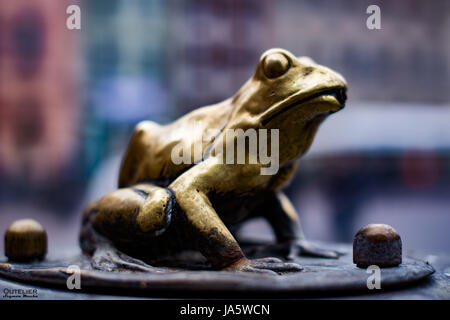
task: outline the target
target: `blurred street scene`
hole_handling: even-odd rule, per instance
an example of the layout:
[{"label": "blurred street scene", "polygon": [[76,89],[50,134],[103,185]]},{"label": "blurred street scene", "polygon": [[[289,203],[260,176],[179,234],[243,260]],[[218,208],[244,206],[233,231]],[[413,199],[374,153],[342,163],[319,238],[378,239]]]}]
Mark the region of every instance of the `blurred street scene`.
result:
[{"label": "blurred street scene", "polygon": [[[344,75],[349,86],[347,107],[323,123],[310,151],[301,163],[299,172],[287,191],[298,210],[307,237],[318,240],[349,242],[359,228],[369,223],[388,223],[401,234],[406,249],[450,253],[450,199],[450,2],[445,0],[429,2],[417,0],[390,1],[338,0],[273,1],[269,0],[83,0],[1,0],[0,5],[0,229],[2,233],[16,219],[30,217],[39,220],[49,233],[49,254],[55,254],[76,247],[82,208],[88,201],[96,199],[116,188],[120,160],[135,124],[145,119],[166,123],[198,107],[220,101],[233,95],[252,74],[260,56],[265,50],[274,47],[284,48],[300,56],[308,56]],[[67,30],[66,25],[66,7],[75,3],[81,7],[81,30]],[[375,3],[381,7],[381,30],[368,30],[366,7]],[[271,237],[270,229],[259,220],[245,230],[260,238]]]}]

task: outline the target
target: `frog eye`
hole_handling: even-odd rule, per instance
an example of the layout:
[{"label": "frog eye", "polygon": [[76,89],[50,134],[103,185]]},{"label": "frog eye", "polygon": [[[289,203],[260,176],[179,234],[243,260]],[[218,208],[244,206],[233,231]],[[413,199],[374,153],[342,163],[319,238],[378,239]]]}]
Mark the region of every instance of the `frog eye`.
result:
[{"label": "frog eye", "polygon": [[269,78],[275,78],[280,76],[287,72],[288,68],[289,70],[290,65],[289,61],[286,56],[280,53],[274,53],[269,55],[264,59],[263,64],[263,68],[265,75]]}]

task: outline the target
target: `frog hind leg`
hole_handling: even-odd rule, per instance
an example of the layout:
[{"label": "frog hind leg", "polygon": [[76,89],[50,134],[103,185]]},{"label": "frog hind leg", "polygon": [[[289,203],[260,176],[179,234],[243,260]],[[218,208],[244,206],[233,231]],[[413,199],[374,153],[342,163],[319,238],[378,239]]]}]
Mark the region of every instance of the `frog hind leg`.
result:
[{"label": "frog hind leg", "polygon": [[122,247],[132,246],[142,240],[149,243],[164,232],[170,224],[174,200],[169,190],[149,184],[139,184],[128,188],[119,189],[88,205],[83,213],[82,226],[80,236],[80,245],[84,253],[92,256],[92,266],[97,269],[107,270],[114,269],[127,269],[137,271],[155,271],[156,269],[137,259],[132,258],[118,250],[114,244],[118,244]]}]

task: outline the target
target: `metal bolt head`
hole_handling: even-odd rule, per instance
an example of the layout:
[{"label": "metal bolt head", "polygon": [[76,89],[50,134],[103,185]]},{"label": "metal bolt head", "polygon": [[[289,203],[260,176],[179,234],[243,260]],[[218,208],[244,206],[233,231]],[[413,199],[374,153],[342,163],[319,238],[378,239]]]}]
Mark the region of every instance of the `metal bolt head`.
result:
[{"label": "metal bolt head", "polygon": [[360,229],[355,235],[353,242],[353,261],[358,267],[365,268],[371,265],[376,265],[380,267],[390,267],[399,265],[402,261],[402,244],[400,236],[395,229],[388,225],[384,224],[370,224]]},{"label": "metal bolt head", "polygon": [[45,257],[47,250],[47,234],[45,230],[37,221],[30,219],[22,219],[14,222],[7,228],[5,235],[5,254],[11,261],[29,261],[37,259],[40,260]]}]

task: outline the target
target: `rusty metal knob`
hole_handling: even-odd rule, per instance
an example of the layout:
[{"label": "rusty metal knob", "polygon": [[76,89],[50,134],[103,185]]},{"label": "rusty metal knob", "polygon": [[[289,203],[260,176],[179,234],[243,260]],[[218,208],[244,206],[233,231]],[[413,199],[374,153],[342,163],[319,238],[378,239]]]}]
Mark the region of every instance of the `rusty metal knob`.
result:
[{"label": "rusty metal knob", "polygon": [[11,261],[29,261],[37,259],[40,260],[45,257],[47,250],[47,234],[45,230],[37,221],[30,219],[22,219],[14,222],[7,228],[5,235],[5,254]]},{"label": "rusty metal knob", "polygon": [[365,268],[371,265],[376,265],[380,267],[390,267],[399,265],[402,261],[402,244],[400,236],[395,229],[388,225],[384,224],[370,224],[360,229],[355,235],[353,242],[353,261],[358,267]]}]

